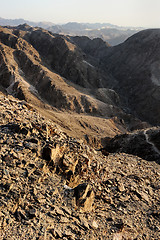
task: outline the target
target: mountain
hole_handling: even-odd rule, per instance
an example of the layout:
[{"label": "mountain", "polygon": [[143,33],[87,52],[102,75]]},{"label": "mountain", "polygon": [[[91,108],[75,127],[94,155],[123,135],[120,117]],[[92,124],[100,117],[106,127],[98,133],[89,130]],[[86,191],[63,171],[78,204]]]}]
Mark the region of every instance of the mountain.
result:
[{"label": "mountain", "polygon": [[[127,29],[126,27],[122,27],[108,23],[85,23],[69,22],[65,24],[58,25],[58,24],[55,25],[54,23],[50,22],[43,21],[41,22],[28,21],[28,20],[20,18],[21,19],[9,19],[1,18],[0,16],[0,25],[4,26],[6,25],[15,26],[23,24],[27,24],[34,27],[43,27],[44,24],[46,27],[55,26],[53,25],[61,27],[66,30],[73,30],[77,31],[78,29],[81,30],[92,29],[92,30],[96,29],[109,28],[124,29],[122,30]],[[131,29],[135,29],[137,28],[131,27],[129,28]],[[138,29],[140,29],[139,27]]]},{"label": "mountain", "polygon": [[85,23],[87,24],[77,23],[66,23],[68,24],[60,25],[56,25],[48,27],[47,29],[52,32],[55,33],[73,36],[86,36],[93,39],[94,38],[100,38],[107,42],[111,45],[116,45],[123,42],[124,41],[129,37],[137,32],[141,30],[141,28],[135,29],[137,28],[130,28],[120,27],[115,25],[109,24],[93,24]]},{"label": "mountain", "polygon": [[[150,30],[145,30],[138,33],[128,39],[122,44],[108,49],[105,53],[101,58],[101,62],[105,70],[115,78],[115,80],[113,88],[121,97],[125,103],[125,105],[133,114],[141,119],[146,121],[154,125],[160,125],[160,87],[160,72],[159,67],[160,57],[160,29],[148,29]],[[110,87],[114,83],[110,82]]]},{"label": "mountain", "polygon": [[1,18],[0,16],[0,25],[3,26],[8,26],[6,25],[13,26],[17,26],[23,24],[27,24],[31,26],[36,26],[44,28],[47,28],[53,25],[55,25],[51,22],[35,22],[26,20],[21,18],[19,19],[9,19]]},{"label": "mountain", "polygon": [[[127,115],[121,108],[120,99],[114,90],[101,86],[102,79],[111,78],[91,64],[96,64],[97,60],[91,56],[87,56],[79,47],[74,44],[71,38],[65,36],[52,34],[45,30],[37,28],[33,28],[25,24],[17,27],[1,28],[0,31],[1,46],[0,57],[1,62],[0,73],[0,84],[11,94],[34,105],[38,108],[45,114],[58,123],[69,133],[73,136],[78,136],[90,141],[96,141],[106,134],[112,136],[119,132],[124,132],[128,125],[122,127],[118,119],[126,118],[126,124],[128,124],[128,119],[132,119],[132,116]],[[133,125],[135,121],[141,121],[133,119]],[[98,44],[95,43],[95,50]],[[91,62],[87,61],[91,58]]]},{"label": "mountain", "polygon": [[[148,29],[150,30],[145,30],[138,33],[128,39],[123,43],[119,45],[114,47],[110,47],[102,41],[98,40],[91,40],[86,37],[72,37],[73,41],[87,54],[97,59],[98,59],[97,65],[100,69],[104,71],[104,75],[109,76],[107,79],[102,79],[101,84],[106,87],[113,89],[120,97],[122,103],[126,111],[139,118],[143,121],[147,121],[149,123],[153,125],[160,125],[160,108],[159,110],[160,101],[159,94],[160,96],[159,88],[160,84],[159,79],[159,65],[160,57],[159,59],[160,44],[159,46],[160,38],[160,29]],[[96,45],[95,51],[92,47],[94,41]]]},{"label": "mountain", "polygon": [[[105,116],[109,118],[116,116],[120,119],[122,118],[127,123],[128,115],[135,119],[132,122],[133,128],[137,125],[133,123],[140,119],[138,125],[141,126],[140,122],[147,122],[152,125],[159,125],[159,95],[158,70],[160,29],[155,29],[145,30],[138,33],[121,44],[115,47],[111,47],[101,39],[94,39],[92,40],[87,37],[73,37],[54,34],[40,28],[34,28],[25,24],[15,27],[1,28],[1,43],[2,47],[1,54],[1,59],[3,63],[1,67],[3,70],[1,74],[1,82],[4,87],[8,87],[11,92],[14,88],[14,84],[18,84],[20,78],[33,86],[38,92],[40,98],[42,98],[54,107],[78,113],[85,113],[98,116]],[[56,102],[57,96],[61,101]],[[47,94],[43,89],[47,89]],[[152,115],[147,113],[152,111]],[[2,80],[6,77],[7,81]],[[10,60],[12,57],[12,66]]]},{"label": "mountain", "polygon": [[[159,29],[142,31],[130,38],[122,44],[115,47],[111,47],[101,39],[94,39],[92,40],[87,37],[73,37],[54,34],[38,27],[34,28],[25,24],[15,27],[1,28],[1,60],[3,64],[1,66],[1,77],[0,81],[3,87],[7,88],[7,91],[19,96],[24,99],[35,103],[40,106],[47,104],[61,111],[66,111],[85,114],[94,117],[99,117],[99,124],[100,132],[104,129],[101,117],[111,119],[116,116],[118,120],[116,124],[122,119],[125,124],[124,129],[133,129],[142,128],[148,124],[155,125],[159,125],[159,98],[158,71],[159,47]],[[82,129],[82,133],[85,137],[85,120],[81,121],[78,120],[78,126],[81,125]],[[95,133],[96,126],[87,128]],[[75,129],[68,129],[73,133]],[[36,96],[38,99],[34,101],[33,100]],[[152,111],[152,115],[147,113]],[[40,102],[43,98],[43,103]]]},{"label": "mountain", "polygon": [[0,18],[0,25],[4,26],[8,25],[11,26],[15,26],[25,24],[25,23],[33,27],[41,27],[46,29],[54,33],[65,35],[76,36],[87,36],[93,39],[94,38],[101,38],[105,41],[106,41],[111,45],[116,45],[124,41],[130,36],[139,31],[143,29],[141,28],[127,27],[122,27],[108,23],[83,23],[71,22],[64,24],[59,25],[51,22],[36,22],[30,21],[23,19],[8,19]]}]

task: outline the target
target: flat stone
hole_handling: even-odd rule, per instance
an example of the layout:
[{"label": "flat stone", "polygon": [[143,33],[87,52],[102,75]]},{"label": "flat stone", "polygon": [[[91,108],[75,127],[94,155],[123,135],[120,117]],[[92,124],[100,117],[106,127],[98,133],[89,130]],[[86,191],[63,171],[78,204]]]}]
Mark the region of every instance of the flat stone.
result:
[{"label": "flat stone", "polygon": [[121,182],[122,183],[118,182],[118,190],[121,192],[125,191],[125,188],[123,183]]},{"label": "flat stone", "polygon": [[94,220],[91,225],[92,228],[98,229],[99,226],[98,225],[96,221]]},{"label": "flat stone", "polygon": [[89,225],[87,220],[85,218],[81,217],[79,217],[80,219],[81,225],[87,229],[89,229]]},{"label": "flat stone", "polygon": [[72,211],[68,208],[64,206],[63,205],[62,210],[69,215],[73,214],[72,213]]},{"label": "flat stone", "polygon": [[68,223],[69,221],[70,220],[66,217],[62,217],[61,215],[60,223]]},{"label": "flat stone", "polygon": [[64,213],[61,209],[56,206],[55,207],[54,211],[59,215],[64,215]]}]

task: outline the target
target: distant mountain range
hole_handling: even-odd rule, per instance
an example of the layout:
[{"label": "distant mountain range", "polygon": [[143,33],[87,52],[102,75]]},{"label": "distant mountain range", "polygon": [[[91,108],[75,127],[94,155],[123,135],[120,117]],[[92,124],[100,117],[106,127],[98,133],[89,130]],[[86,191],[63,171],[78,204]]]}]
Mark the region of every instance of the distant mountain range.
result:
[{"label": "distant mountain range", "polygon": [[21,19],[5,19],[0,17],[0,25],[3,26],[9,25],[10,26],[16,26],[21,24],[25,24],[25,23],[31,26],[35,26],[34,27],[36,26],[44,28],[47,28],[53,25],[55,25],[51,22],[36,22],[30,21],[23,19],[19,18]]},{"label": "distant mountain range", "polygon": [[129,37],[134,34],[143,29],[144,28],[127,27],[123,27],[115,25],[108,23],[83,23],[71,22],[64,24],[55,24],[51,22],[34,22],[23,19],[8,19],[0,18],[0,25],[3,26],[9,25],[10,26],[15,26],[26,23],[27,24],[33,27],[39,27],[44,28],[54,33],[65,35],[76,36],[86,36],[92,38],[90,39],[97,38],[101,38],[105,41],[106,41],[111,45],[116,45],[123,42]]}]

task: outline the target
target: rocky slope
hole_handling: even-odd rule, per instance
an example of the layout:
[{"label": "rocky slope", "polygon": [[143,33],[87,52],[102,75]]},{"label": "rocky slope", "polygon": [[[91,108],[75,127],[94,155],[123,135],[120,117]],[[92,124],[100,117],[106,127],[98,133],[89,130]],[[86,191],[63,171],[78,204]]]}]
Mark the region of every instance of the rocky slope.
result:
[{"label": "rocky slope", "polygon": [[120,239],[159,239],[160,235],[160,204],[159,200],[160,190],[160,166],[154,162],[147,162],[138,157],[122,153],[109,155],[105,152],[96,151],[82,142],[68,136],[56,126],[53,122],[48,120],[40,114],[23,100],[18,100],[10,96],[5,95],[0,92],[0,174],[0,238],[3,239],[70,239]]},{"label": "rocky slope", "polygon": [[[81,36],[79,36],[71,37],[71,38],[77,46],[78,45],[85,54],[99,59],[100,58],[103,56],[104,56],[106,50],[107,52],[109,45],[109,44],[101,39],[102,38],[94,38],[93,40],[85,36],[79,37]],[[97,65],[98,63],[99,62],[94,63]]]},{"label": "rocky slope", "polygon": [[[0,35],[0,45],[1,49],[0,54],[1,63],[0,70],[0,84],[10,93],[35,105],[39,108],[47,110],[47,115],[53,118],[60,118],[57,114],[65,113],[70,113],[75,115],[74,119],[78,118],[79,114],[82,114],[82,123],[80,118],[76,120],[76,126],[79,120],[79,126],[81,134],[85,125],[85,117],[89,121],[90,135],[98,131],[99,137],[104,129],[103,117],[109,119],[113,124],[110,135],[114,136],[118,131],[124,133],[126,129],[130,130],[147,127],[147,125],[144,121],[152,125],[159,125],[159,69],[159,40],[160,34],[159,30],[148,30],[140,32],[129,39],[123,44],[116,47],[109,47],[102,39],[96,39],[92,40],[86,37],[72,37],[53,34],[45,30],[38,28],[34,28],[25,24],[15,27],[1,28]],[[98,117],[98,129],[94,131],[93,117]],[[114,128],[118,130],[113,134]],[[65,122],[64,126],[68,127]],[[62,116],[63,120],[66,117]]]}]

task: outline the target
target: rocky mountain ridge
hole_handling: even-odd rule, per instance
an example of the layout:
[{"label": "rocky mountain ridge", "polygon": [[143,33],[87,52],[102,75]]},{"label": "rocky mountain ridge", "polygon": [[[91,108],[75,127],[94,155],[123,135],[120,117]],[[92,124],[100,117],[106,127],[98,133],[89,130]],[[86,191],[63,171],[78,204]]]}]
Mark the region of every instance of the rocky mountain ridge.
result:
[{"label": "rocky mountain ridge", "polygon": [[[101,86],[102,79],[107,79],[102,82],[108,82],[107,78],[111,76],[106,76],[103,71],[99,71],[97,67],[92,65],[99,61],[93,56],[87,55],[77,46],[73,42],[70,38],[51,34],[47,31],[29,27],[28,25],[24,25],[17,28],[1,28],[0,36],[1,42],[1,49],[0,56],[2,64],[1,63],[0,84],[11,94],[34,105],[51,118],[59,122],[62,127],[68,128],[68,120],[65,124],[66,119],[70,118],[71,123],[71,128],[75,127],[77,129],[69,130],[72,135],[76,131],[80,135],[79,128],[84,138],[88,127],[89,135],[98,133],[100,137],[105,134],[112,136],[119,132],[124,132],[127,127],[119,122],[120,117],[126,118],[126,122],[133,122],[137,121],[140,126],[141,122],[126,114],[122,109],[119,97],[113,89],[109,89]],[[74,114],[74,118],[70,115]],[[107,127],[109,124],[111,127]]]},{"label": "rocky mountain ridge", "polygon": [[129,134],[118,135],[113,138],[106,138],[106,141],[104,141],[104,145],[105,145],[104,149],[109,152],[123,152],[141,157],[146,160],[151,161],[156,161],[159,165],[160,163],[160,148],[159,144],[160,134],[160,129],[159,127],[146,129],[143,130],[135,131]]},{"label": "rocky mountain ridge", "polygon": [[[38,28],[33,28],[25,24],[15,27],[1,28],[1,59],[2,63],[1,68],[1,84],[7,91],[20,98],[36,104],[38,107],[53,108],[57,110],[71,112],[86,114],[93,117],[93,116],[113,119],[116,115],[119,124],[118,128],[123,125],[119,122],[124,122],[124,129],[132,130],[149,126],[146,122],[152,125],[159,125],[159,99],[158,95],[159,87],[158,83],[159,75],[158,64],[158,53],[159,45],[156,43],[159,38],[159,30],[147,30],[137,34],[129,39],[123,44],[116,47],[109,47],[102,39],[96,39],[92,40],[86,37],[72,37],[53,34],[45,30]],[[137,46],[141,53],[135,51],[133,46]],[[146,56],[147,46],[152,46]],[[130,52],[129,59],[125,56]],[[152,110],[152,114],[147,113]],[[139,65],[142,60],[143,64]],[[148,99],[148,104],[145,103]]]},{"label": "rocky mountain ridge", "polygon": [[102,64],[104,69],[113,76],[116,80],[113,84],[111,81],[111,85],[114,84],[113,88],[123,99],[126,105],[131,112],[142,120],[144,120],[154,125],[159,125],[159,113],[160,115],[159,106],[160,102],[159,95],[160,94],[159,89],[159,60],[160,62],[159,55],[160,47],[159,43],[160,35],[160,29],[149,29],[140,32],[131,37],[126,41],[118,46],[111,48],[109,48],[101,59]]}]

